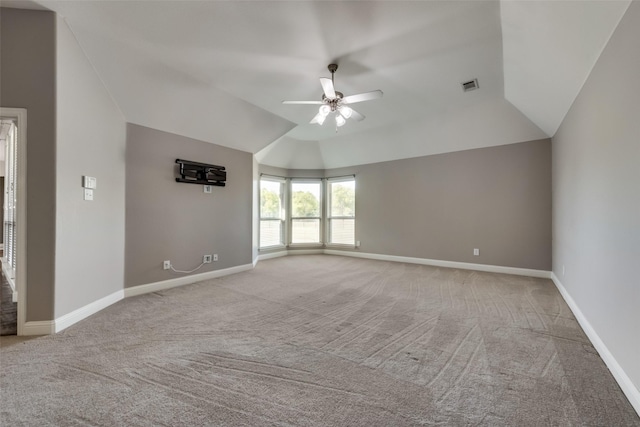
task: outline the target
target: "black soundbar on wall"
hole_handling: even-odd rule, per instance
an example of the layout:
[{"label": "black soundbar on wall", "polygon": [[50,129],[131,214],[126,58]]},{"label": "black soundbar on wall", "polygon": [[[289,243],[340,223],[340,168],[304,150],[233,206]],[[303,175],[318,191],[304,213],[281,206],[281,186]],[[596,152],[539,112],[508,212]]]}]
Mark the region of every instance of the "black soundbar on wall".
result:
[{"label": "black soundbar on wall", "polygon": [[176,177],[176,182],[218,186],[224,187],[226,184],[226,171],[224,166],[215,165],[180,159],[176,159],[175,163],[179,164],[179,171],[180,177]]}]

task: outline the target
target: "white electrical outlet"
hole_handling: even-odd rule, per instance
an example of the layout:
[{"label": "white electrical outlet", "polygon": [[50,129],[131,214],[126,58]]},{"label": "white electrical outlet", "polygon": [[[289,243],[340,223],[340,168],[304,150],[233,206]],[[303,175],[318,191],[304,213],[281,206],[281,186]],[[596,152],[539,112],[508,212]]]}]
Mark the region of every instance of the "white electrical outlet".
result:
[{"label": "white electrical outlet", "polygon": [[85,188],[84,190],[84,194],[83,199],[86,201],[93,201],[93,189]]},{"label": "white electrical outlet", "polygon": [[165,270],[169,270],[171,268],[171,264],[170,260],[165,260],[163,263],[163,269]]},{"label": "white electrical outlet", "polygon": [[213,261],[218,261],[218,254],[213,254]]},{"label": "white electrical outlet", "polygon": [[473,255],[475,256],[479,256],[479,250],[478,248],[474,248],[473,251]]},{"label": "white electrical outlet", "polygon": [[360,247],[360,243],[361,244],[359,240],[357,242],[356,240],[355,247]]},{"label": "white electrical outlet", "polygon": [[203,258],[203,263],[211,263],[212,261],[212,255],[204,255]]},{"label": "white electrical outlet", "polygon": [[212,193],[212,186],[210,185],[206,185],[202,186],[204,187],[204,193]]}]

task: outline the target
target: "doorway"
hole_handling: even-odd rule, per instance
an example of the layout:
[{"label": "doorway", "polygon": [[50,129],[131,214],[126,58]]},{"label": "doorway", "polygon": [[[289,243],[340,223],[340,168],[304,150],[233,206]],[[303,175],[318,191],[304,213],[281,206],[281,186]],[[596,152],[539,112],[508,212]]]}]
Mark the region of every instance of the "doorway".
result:
[{"label": "doorway", "polygon": [[[26,109],[1,107],[0,112],[0,173],[4,179],[3,193],[2,226],[2,275],[11,289],[11,296],[15,309],[14,314],[17,334],[22,335],[26,320],[26,305],[27,289],[26,266],[26,152],[27,114]],[[1,318],[3,322],[13,313],[3,295],[2,305],[3,310]]]}]

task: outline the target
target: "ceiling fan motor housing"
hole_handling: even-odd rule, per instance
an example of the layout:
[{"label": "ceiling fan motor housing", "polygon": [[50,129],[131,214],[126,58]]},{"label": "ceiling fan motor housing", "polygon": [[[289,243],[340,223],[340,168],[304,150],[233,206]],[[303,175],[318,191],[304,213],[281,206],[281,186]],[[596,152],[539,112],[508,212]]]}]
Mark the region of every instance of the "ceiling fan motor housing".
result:
[{"label": "ceiling fan motor housing", "polygon": [[322,100],[330,106],[332,112],[337,110],[340,105],[341,105],[343,96],[343,93],[339,92],[340,91],[335,91],[336,95],[336,98],[331,99],[327,98],[323,93],[322,96]]}]

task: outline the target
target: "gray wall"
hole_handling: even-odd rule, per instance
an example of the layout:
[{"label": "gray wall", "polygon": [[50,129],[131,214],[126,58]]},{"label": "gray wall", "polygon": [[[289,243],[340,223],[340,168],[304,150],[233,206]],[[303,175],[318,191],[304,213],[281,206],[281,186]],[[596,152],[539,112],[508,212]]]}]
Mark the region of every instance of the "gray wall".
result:
[{"label": "gray wall", "polygon": [[[85,56],[72,33],[63,19],[59,17],[57,24],[57,135],[56,226],[55,313],[56,318],[124,288],[125,168],[126,123],[123,116]],[[98,182],[93,201],[83,201],[82,175],[96,176]]]},{"label": "gray wall", "polygon": [[29,172],[27,179],[27,257],[28,261],[26,321],[52,320],[54,312],[55,208],[56,175],[55,159],[56,153],[56,16],[51,12],[2,8],[0,14],[0,101],[3,107],[26,108],[28,117],[27,167]]},{"label": "gray wall", "polygon": [[[408,159],[326,171],[327,177],[356,173],[356,239],[361,241],[361,252],[544,270],[551,269],[551,148],[549,139],[543,140]],[[473,248],[480,248],[480,256],[473,256]]]},{"label": "gray wall", "polygon": [[[551,142],[547,139],[515,144],[322,171],[285,170],[261,165],[260,172],[294,177],[356,175],[356,239],[361,241],[360,252],[544,270],[551,269]],[[473,256],[473,248],[480,248],[480,256]]]},{"label": "gray wall", "polygon": [[[190,270],[199,265],[204,254],[218,253],[219,261],[205,266],[193,274],[237,266],[251,264],[252,257],[253,156],[248,153],[132,124],[127,124],[126,176],[126,237],[125,286],[129,287],[185,276],[161,269],[163,260],[171,260],[176,269]],[[177,171],[176,158],[184,159],[225,166],[227,171],[227,187],[214,187],[211,194],[203,193],[203,186],[176,182]]]},{"label": "gray wall", "polygon": [[636,389],[640,388],[640,332],[640,282],[638,268],[640,255],[640,97],[640,2],[632,2],[595,66],[553,140],[553,270],[595,331],[635,385]]}]

